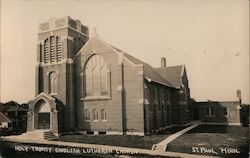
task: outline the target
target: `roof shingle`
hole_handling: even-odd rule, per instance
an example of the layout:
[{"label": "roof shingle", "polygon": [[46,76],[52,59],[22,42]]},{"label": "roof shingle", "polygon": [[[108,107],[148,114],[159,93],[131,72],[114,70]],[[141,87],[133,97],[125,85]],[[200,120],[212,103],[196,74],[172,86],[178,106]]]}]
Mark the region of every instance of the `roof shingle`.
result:
[{"label": "roof shingle", "polygon": [[180,65],[176,66],[167,67],[159,68],[155,68],[156,71],[166,80],[176,88],[180,88],[181,82],[181,76],[183,69],[184,65]]}]

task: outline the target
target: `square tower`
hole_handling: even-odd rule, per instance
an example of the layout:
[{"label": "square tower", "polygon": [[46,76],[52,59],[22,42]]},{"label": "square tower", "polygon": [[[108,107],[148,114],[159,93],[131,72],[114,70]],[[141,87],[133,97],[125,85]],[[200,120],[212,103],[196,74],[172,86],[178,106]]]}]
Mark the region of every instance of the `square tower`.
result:
[{"label": "square tower", "polygon": [[63,105],[63,115],[68,117],[66,118],[63,123],[64,127],[60,127],[65,131],[69,131],[74,130],[75,126],[75,117],[74,115],[75,111],[74,103],[75,105],[74,97],[75,99],[74,93],[75,89],[74,80],[74,57],[87,41],[88,39],[89,32],[87,27],[81,24],[80,20],[74,20],[68,16],[62,18],[52,18],[47,21],[40,24],[39,26],[38,39],[37,56],[36,77],[36,95],[37,95],[43,92],[48,94],[61,101]]}]

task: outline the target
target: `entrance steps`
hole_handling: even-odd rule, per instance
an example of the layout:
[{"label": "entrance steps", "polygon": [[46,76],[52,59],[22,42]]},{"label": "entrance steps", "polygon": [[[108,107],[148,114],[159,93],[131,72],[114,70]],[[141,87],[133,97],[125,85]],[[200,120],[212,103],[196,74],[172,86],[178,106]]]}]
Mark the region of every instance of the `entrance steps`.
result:
[{"label": "entrance steps", "polygon": [[31,139],[46,140],[53,140],[57,138],[57,136],[55,134],[48,130],[36,130],[32,131],[29,131],[25,133],[24,133],[21,135],[20,136],[25,139]]},{"label": "entrance steps", "polygon": [[44,134],[44,140],[53,140],[57,138],[57,136],[53,133],[50,131],[46,131],[42,134]]}]

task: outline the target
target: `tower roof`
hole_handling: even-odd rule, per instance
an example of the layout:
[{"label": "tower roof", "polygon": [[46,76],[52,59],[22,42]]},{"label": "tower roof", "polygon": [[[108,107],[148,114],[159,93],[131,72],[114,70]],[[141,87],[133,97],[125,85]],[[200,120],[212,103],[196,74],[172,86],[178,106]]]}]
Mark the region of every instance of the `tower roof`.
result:
[{"label": "tower roof", "polygon": [[78,32],[86,35],[87,37],[89,34],[88,27],[84,25],[77,19],[75,20],[70,17],[70,16],[66,16],[62,18],[57,18],[53,17],[48,20],[48,21],[40,23],[39,28],[39,33],[46,32],[59,29],[65,28],[69,28]]}]

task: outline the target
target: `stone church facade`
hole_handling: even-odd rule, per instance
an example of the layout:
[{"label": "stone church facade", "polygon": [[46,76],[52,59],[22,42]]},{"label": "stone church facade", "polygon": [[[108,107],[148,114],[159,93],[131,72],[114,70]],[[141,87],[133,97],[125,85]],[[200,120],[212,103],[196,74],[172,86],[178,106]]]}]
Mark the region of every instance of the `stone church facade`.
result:
[{"label": "stone church facade", "polygon": [[146,135],[157,129],[175,124],[182,124],[187,123],[190,119],[190,93],[185,65],[167,67],[165,58],[161,58],[161,67],[155,68],[109,44],[96,35],[90,38],[88,28],[81,24],[80,20],[74,20],[68,16],[60,19],[53,18],[46,22],[39,24],[37,51],[36,82],[36,97],[30,102],[28,115],[27,130],[30,131],[43,129],[48,130],[57,135],[64,132],[75,131],[98,134],[125,134]]}]

